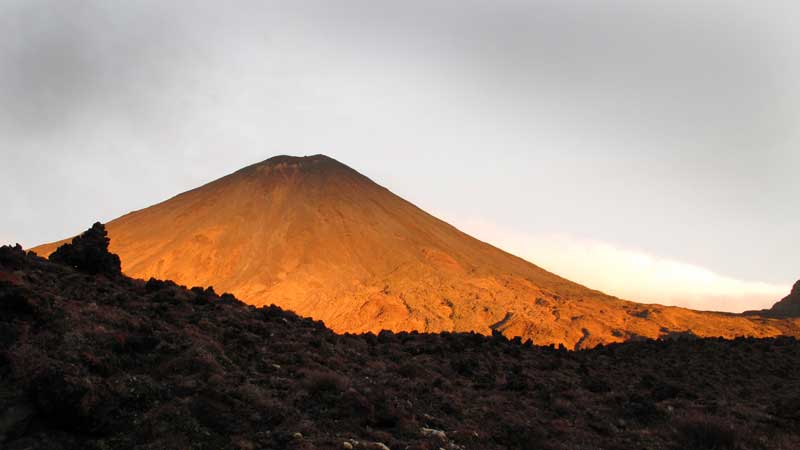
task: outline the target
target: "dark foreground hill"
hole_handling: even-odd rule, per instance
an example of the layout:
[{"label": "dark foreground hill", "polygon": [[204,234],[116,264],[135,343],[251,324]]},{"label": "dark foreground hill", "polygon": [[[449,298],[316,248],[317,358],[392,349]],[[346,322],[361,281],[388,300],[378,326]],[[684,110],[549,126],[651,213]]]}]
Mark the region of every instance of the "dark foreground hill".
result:
[{"label": "dark foreground hill", "polygon": [[321,324],[275,307],[253,307],[209,289],[186,289],[169,282],[132,280],[112,269],[101,270],[83,243],[60,253],[58,265],[13,247],[0,247],[0,448],[7,449],[393,449],[800,449],[800,346],[794,338],[689,339],[631,342],[575,352],[557,348],[533,346],[497,335],[392,333],[337,335]]}]

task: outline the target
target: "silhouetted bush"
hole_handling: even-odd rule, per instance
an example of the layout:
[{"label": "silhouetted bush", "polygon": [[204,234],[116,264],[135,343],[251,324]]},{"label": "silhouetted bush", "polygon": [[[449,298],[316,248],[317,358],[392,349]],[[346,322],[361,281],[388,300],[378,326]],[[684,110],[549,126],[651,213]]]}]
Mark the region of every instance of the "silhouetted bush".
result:
[{"label": "silhouetted bush", "polygon": [[412,379],[424,375],[424,371],[422,367],[418,363],[410,362],[405,362],[397,367],[397,372],[402,376],[406,378]]},{"label": "silhouetted bush", "polygon": [[500,425],[492,436],[495,442],[505,446],[511,450],[540,450],[548,448],[545,439],[545,434],[540,428],[525,424],[515,423],[511,422]]},{"label": "silhouetted bush", "polygon": [[310,395],[315,396],[327,396],[340,393],[347,387],[348,383],[346,378],[334,372],[328,371],[306,371],[305,375],[306,377],[305,386]]},{"label": "silhouetted bush", "polygon": [[157,337],[145,335],[131,335],[127,336],[123,336],[115,342],[113,347],[114,351],[121,353],[145,353],[150,352],[157,347],[161,340]]},{"label": "silhouetted bush", "polygon": [[0,281],[0,310],[3,312],[3,316],[0,320],[7,319],[9,320],[16,315],[27,314],[35,314],[35,308],[29,299],[24,295],[22,290],[6,282]]},{"label": "silhouetted bush", "polygon": [[367,422],[369,426],[380,428],[394,428],[399,424],[405,415],[395,402],[392,396],[388,395],[388,393],[379,389],[370,394],[369,399],[371,406],[371,410]]},{"label": "silhouetted bush", "polygon": [[791,419],[800,420],[800,394],[792,393],[778,398],[770,408],[771,413],[777,416]]},{"label": "silhouetted bush", "polygon": [[623,416],[630,420],[634,420],[644,424],[651,424],[659,420],[662,416],[655,403],[651,398],[635,393],[622,404],[622,412]]},{"label": "silhouetted bush", "polygon": [[220,295],[220,301],[224,302],[228,304],[242,304],[234,295],[226,292]]},{"label": "silhouetted bush", "polygon": [[91,274],[117,275],[121,273],[121,265],[119,256],[108,251],[109,241],[105,227],[100,222],[96,222],[91,228],[79,236],[73,239],[72,243],[68,243],[61,246],[49,257],[50,261],[69,266],[86,273]]},{"label": "silhouetted bush", "polygon": [[176,285],[174,282],[170,281],[159,280],[151,277],[146,283],[145,287],[148,292],[154,292],[171,287],[175,287]]},{"label": "silhouetted bush", "polygon": [[676,427],[678,434],[676,444],[683,450],[732,450],[737,448],[738,435],[735,429],[719,419],[700,414],[694,414],[679,420]]},{"label": "silhouetted bush", "polygon": [[32,398],[38,410],[47,420],[63,429],[77,432],[88,433],[95,431],[103,418],[97,408],[100,396],[95,392],[95,388],[87,380],[72,376],[57,368],[47,368],[32,383]]},{"label": "silhouetted bush", "polygon": [[14,247],[5,245],[0,247],[0,265],[4,266],[10,269],[17,270],[23,267],[23,261],[25,257],[25,252],[18,243]]}]

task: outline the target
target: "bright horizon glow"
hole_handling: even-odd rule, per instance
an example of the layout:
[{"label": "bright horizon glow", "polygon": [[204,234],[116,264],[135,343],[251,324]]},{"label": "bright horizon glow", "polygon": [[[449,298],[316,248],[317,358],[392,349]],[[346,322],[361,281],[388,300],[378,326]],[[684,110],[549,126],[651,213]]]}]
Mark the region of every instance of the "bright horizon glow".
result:
[{"label": "bright horizon glow", "polygon": [[508,229],[482,220],[472,219],[456,220],[449,222],[475,237],[531,262],[553,273],[588,287],[631,301],[684,307],[697,310],[721,311],[738,313],[748,310],[767,309],[790,292],[792,281],[783,285],[738,279],[718,274],[701,266],[662,258],[639,250],[625,248],[609,243],[579,238],[562,233],[540,234],[528,234]]}]

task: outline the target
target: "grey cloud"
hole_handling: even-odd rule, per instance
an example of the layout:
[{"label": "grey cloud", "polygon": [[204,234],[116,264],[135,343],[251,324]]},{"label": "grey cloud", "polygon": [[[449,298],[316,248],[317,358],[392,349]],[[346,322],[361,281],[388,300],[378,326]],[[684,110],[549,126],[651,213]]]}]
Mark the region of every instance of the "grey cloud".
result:
[{"label": "grey cloud", "polygon": [[[792,277],[799,209],[787,207],[800,195],[800,184],[792,182],[798,166],[800,95],[799,33],[792,19],[800,12],[794,2],[774,2],[772,8],[746,1],[603,2],[502,0],[420,1],[178,1],[6,0],[0,4],[0,121],[0,189],[16,194],[6,200],[7,217],[0,221],[0,232],[33,244],[81,230],[87,220],[108,219],[276,153],[332,153],[434,209],[453,208],[455,217],[478,211],[526,230],[562,231],[639,248],[670,258],[692,262],[738,277],[760,276],[781,283]],[[744,256],[730,258],[731,248]]]}]

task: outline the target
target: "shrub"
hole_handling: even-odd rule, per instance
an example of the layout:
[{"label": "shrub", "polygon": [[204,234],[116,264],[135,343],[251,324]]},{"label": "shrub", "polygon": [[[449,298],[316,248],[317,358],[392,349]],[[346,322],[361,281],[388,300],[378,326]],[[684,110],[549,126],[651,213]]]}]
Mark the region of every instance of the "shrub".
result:
[{"label": "shrub", "polygon": [[167,288],[176,286],[175,282],[160,280],[152,277],[145,283],[145,289],[149,292],[156,292]]},{"label": "shrub", "polygon": [[326,371],[307,371],[305,375],[306,379],[304,384],[309,394],[313,396],[324,396],[332,394],[337,394],[346,389],[348,383],[345,377],[334,372]]},{"label": "shrub", "polygon": [[685,450],[732,450],[738,447],[738,435],[736,430],[732,427],[728,425],[721,419],[707,416],[703,414],[693,414],[678,421],[676,425],[677,437],[677,448]]},{"label": "shrub", "polygon": [[546,435],[541,428],[529,424],[521,423],[507,422],[500,425],[496,431],[492,434],[492,439],[499,444],[504,446],[510,450],[540,450],[549,448],[546,441]]},{"label": "shrub", "polygon": [[16,315],[32,315],[37,311],[32,301],[25,296],[23,291],[17,287],[0,280],[0,310],[4,313],[2,319],[9,319]]}]

